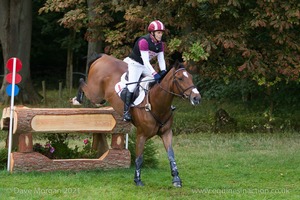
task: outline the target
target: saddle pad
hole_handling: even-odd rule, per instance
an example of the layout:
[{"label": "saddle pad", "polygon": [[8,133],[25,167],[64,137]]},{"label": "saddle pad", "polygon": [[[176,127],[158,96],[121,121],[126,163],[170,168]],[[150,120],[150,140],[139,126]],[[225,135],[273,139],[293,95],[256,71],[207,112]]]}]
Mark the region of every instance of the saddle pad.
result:
[{"label": "saddle pad", "polygon": [[[138,86],[139,92],[139,94],[131,105],[131,107],[133,107],[139,105],[144,99],[146,94],[145,93],[145,89],[148,90],[149,86],[149,81],[144,81],[150,78],[146,77],[144,77],[141,81],[140,85]],[[118,82],[115,86],[115,90],[116,92],[119,96],[121,99],[121,94],[122,90],[126,87],[126,83],[128,83],[128,82],[125,77],[127,73],[125,72],[121,77],[120,82]]]}]

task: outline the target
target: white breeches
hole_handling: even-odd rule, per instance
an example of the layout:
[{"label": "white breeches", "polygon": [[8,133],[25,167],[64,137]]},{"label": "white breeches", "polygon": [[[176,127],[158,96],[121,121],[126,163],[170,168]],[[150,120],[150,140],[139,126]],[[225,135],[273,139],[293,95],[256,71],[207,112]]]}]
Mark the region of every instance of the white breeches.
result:
[{"label": "white breeches", "polygon": [[150,71],[143,65],[139,63],[128,57],[127,56],[124,60],[128,65],[128,83],[132,83],[133,84],[128,84],[128,88],[129,92],[133,92],[137,85],[138,84],[134,82],[138,82],[138,81],[142,74],[148,78],[151,79],[153,79],[153,77]]}]

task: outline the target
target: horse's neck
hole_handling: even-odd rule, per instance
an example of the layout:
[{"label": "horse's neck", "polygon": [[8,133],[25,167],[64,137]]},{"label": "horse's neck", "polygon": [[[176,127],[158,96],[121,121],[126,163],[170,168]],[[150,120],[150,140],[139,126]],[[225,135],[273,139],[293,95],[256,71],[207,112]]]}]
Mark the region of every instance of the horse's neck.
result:
[{"label": "horse's neck", "polygon": [[169,83],[168,82],[168,81],[163,80],[160,84],[159,86],[157,83],[156,87],[152,88],[149,95],[150,97],[150,103],[151,103],[153,108],[155,109],[156,108],[160,110],[161,111],[166,111],[170,110],[170,107],[172,103],[174,96],[171,92],[171,88]]}]

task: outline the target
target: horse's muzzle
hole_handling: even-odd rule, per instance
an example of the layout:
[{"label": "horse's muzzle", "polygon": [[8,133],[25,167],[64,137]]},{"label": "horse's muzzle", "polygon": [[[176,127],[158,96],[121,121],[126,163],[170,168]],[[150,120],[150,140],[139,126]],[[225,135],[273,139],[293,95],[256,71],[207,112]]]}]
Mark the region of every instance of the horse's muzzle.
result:
[{"label": "horse's muzzle", "polygon": [[192,105],[197,105],[199,104],[201,100],[201,96],[199,92],[196,88],[194,88],[191,93],[190,96],[190,98],[189,98]]}]

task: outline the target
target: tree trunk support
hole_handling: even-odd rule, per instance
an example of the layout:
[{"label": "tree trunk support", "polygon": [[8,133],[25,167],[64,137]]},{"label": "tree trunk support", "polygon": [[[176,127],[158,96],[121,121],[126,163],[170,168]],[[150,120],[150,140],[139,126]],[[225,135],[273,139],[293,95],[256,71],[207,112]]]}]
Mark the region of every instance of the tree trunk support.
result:
[{"label": "tree trunk support", "polygon": [[[16,171],[26,172],[31,171],[45,171],[68,170],[75,171],[97,169],[102,168],[106,169],[111,168],[130,168],[130,152],[124,148],[124,135],[130,131],[130,124],[123,122],[122,117],[117,114],[111,107],[97,108],[30,108],[22,106],[16,106],[14,109],[13,135],[17,142],[14,146],[18,148],[18,152],[11,153],[11,172]],[[33,151],[33,140],[32,133],[72,133],[70,132],[81,133],[93,133],[93,143],[92,148],[98,150],[99,159],[54,159],[52,160],[41,154]],[[10,106],[3,109],[1,124],[1,130],[8,130],[10,117]],[[110,150],[106,140],[105,134],[112,134],[111,148]]]}]

